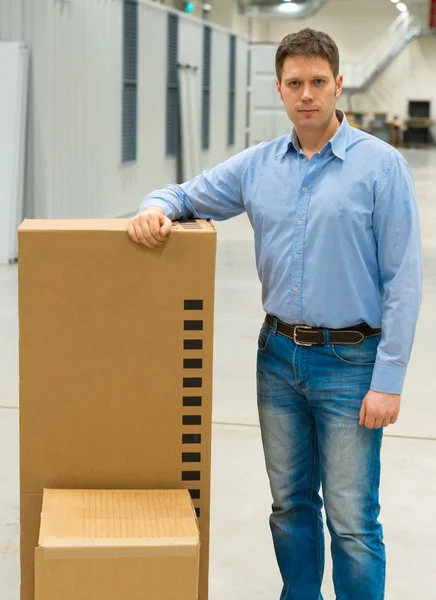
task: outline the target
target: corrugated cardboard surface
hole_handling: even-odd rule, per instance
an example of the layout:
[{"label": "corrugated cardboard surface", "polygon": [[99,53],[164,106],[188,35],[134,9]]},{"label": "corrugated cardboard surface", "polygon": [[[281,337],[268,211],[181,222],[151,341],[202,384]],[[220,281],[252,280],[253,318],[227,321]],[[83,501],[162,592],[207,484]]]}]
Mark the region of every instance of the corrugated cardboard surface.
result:
[{"label": "corrugated cardboard surface", "polygon": [[39,539],[39,547],[43,548],[45,557],[50,558],[76,557],[81,558],[106,557],[181,556],[195,556],[198,550],[199,536],[191,498],[187,490],[44,490]]},{"label": "corrugated cardboard surface", "polygon": [[38,547],[35,552],[36,558],[35,576],[37,600],[93,600],[97,598],[134,600],[148,597],[154,600],[165,600],[169,598],[198,599],[199,537],[192,502],[187,490],[128,490],[45,490]]},{"label": "corrugated cardboard surface", "polygon": [[175,559],[151,557],[145,558],[82,560],[45,560],[42,549],[36,548],[36,568],[37,576],[34,600],[197,600],[198,588],[198,581],[196,568],[198,565],[196,557],[183,557]]},{"label": "corrugated cardboard surface", "polygon": [[[19,230],[20,406],[21,495],[41,494],[44,488],[190,489],[198,513],[201,538],[201,600],[206,600],[209,533],[213,318],[216,236],[212,226],[205,222],[175,224],[168,240],[161,248],[151,251],[130,241],[126,232],[127,220],[89,221],[26,221]],[[34,600],[28,570],[33,560],[28,554],[38,541],[34,534],[37,526],[29,522],[22,535],[22,600]]]}]

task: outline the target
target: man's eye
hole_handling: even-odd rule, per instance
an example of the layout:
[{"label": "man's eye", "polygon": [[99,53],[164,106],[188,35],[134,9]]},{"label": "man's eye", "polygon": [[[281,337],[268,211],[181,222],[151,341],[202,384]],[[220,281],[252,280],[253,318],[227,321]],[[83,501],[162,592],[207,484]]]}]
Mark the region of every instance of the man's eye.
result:
[{"label": "man's eye", "polygon": [[324,83],[324,80],[320,79],[316,79],[315,82],[316,85],[320,85]]},{"label": "man's eye", "polygon": [[299,85],[301,83],[298,81],[291,81],[289,84],[290,86],[295,87]]}]

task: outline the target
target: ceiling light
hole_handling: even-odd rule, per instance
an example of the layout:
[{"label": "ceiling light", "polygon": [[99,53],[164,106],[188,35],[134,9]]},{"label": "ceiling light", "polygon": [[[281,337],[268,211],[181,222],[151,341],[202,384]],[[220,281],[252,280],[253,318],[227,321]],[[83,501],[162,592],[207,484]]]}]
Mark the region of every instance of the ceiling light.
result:
[{"label": "ceiling light", "polygon": [[292,3],[285,3],[287,4],[282,4],[278,6],[278,11],[284,13],[292,13],[299,12],[300,10],[300,6]]},{"label": "ceiling light", "polygon": [[[292,0],[283,0],[283,2],[292,2]],[[396,0],[398,1],[400,0]]]},{"label": "ceiling light", "polygon": [[406,12],[408,10],[407,5],[402,2],[400,2],[396,4],[397,8],[400,12]]},{"label": "ceiling light", "polygon": [[392,3],[397,4],[399,1],[400,0],[391,0]]}]

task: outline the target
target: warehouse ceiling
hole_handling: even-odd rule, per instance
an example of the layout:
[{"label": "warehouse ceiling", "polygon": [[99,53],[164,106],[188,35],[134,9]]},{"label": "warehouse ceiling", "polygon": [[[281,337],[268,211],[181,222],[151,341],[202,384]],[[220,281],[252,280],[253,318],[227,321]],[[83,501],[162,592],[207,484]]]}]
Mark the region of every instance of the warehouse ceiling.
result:
[{"label": "warehouse ceiling", "polygon": [[329,0],[244,0],[239,0],[240,11],[247,16],[258,17],[265,17],[270,18],[273,16],[289,18],[302,18],[314,14]]}]

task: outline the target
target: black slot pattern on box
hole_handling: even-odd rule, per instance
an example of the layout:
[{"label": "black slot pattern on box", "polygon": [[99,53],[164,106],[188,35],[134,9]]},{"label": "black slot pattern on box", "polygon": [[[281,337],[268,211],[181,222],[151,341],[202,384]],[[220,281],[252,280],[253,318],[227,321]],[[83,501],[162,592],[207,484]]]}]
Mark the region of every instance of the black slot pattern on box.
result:
[{"label": "black slot pattern on box", "polygon": [[182,434],[182,444],[201,444],[201,434],[195,433],[197,434]]},{"label": "black slot pattern on box", "polygon": [[187,331],[202,331],[203,329],[203,321],[201,320],[185,320],[184,323],[184,330]]},{"label": "black slot pattern on box", "polygon": [[201,479],[201,472],[199,471],[182,471],[182,481],[200,481]]},{"label": "black slot pattern on box", "polygon": [[189,359],[184,359],[183,364],[183,368],[186,369],[202,369],[203,367],[203,360],[201,359],[187,358]]},{"label": "black slot pattern on box", "polygon": [[[204,344],[203,336],[204,324],[200,311],[204,310],[204,300],[192,298],[184,300],[184,309],[183,328],[184,332],[193,332],[184,336],[183,344],[184,354],[183,358],[182,404],[183,409],[195,408],[195,415],[183,410],[182,416],[182,426],[181,477],[182,482],[189,485],[189,492],[193,501],[197,518],[200,518],[200,508],[197,503],[201,498],[201,491],[199,485],[201,481],[201,470],[202,454],[201,450],[202,436],[199,428],[202,423],[202,411],[203,399],[202,395],[203,379],[202,375],[203,363],[203,358],[195,352],[203,350]],[[199,225],[194,222],[189,224],[188,228],[195,228]],[[187,445],[195,446],[187,449]],[[198,311],[194,315],[192,311]]]},{"label": "black slot pattern on box", "polygon": [[184,350],[202,350],[203,348],[203,340],[197,339],[193,339],[191,340],[184,340]]},{"label": "black slot pattern on box", "polygon": [[184,310],[203,310],[203,300],[185,300],[184,303]]},{"label": "black slot pattern on box", "polygon": [[188,407],[195,407],[202,406],[202,397],[200,396],[184,396],[183,399],[183,406]]},{"label": "black slot pattern on box", "polygon": [[202,422],[201,415],[183,415],[182,420],[182,424],[185,425],[201,425]]},{"label": "black slot pattern on box", "polygon": [[183,229],[202,229],[202,227],[200,223],[198,221],[194,220],[190,220],[188,221],[181,221],[180,223]]}]

